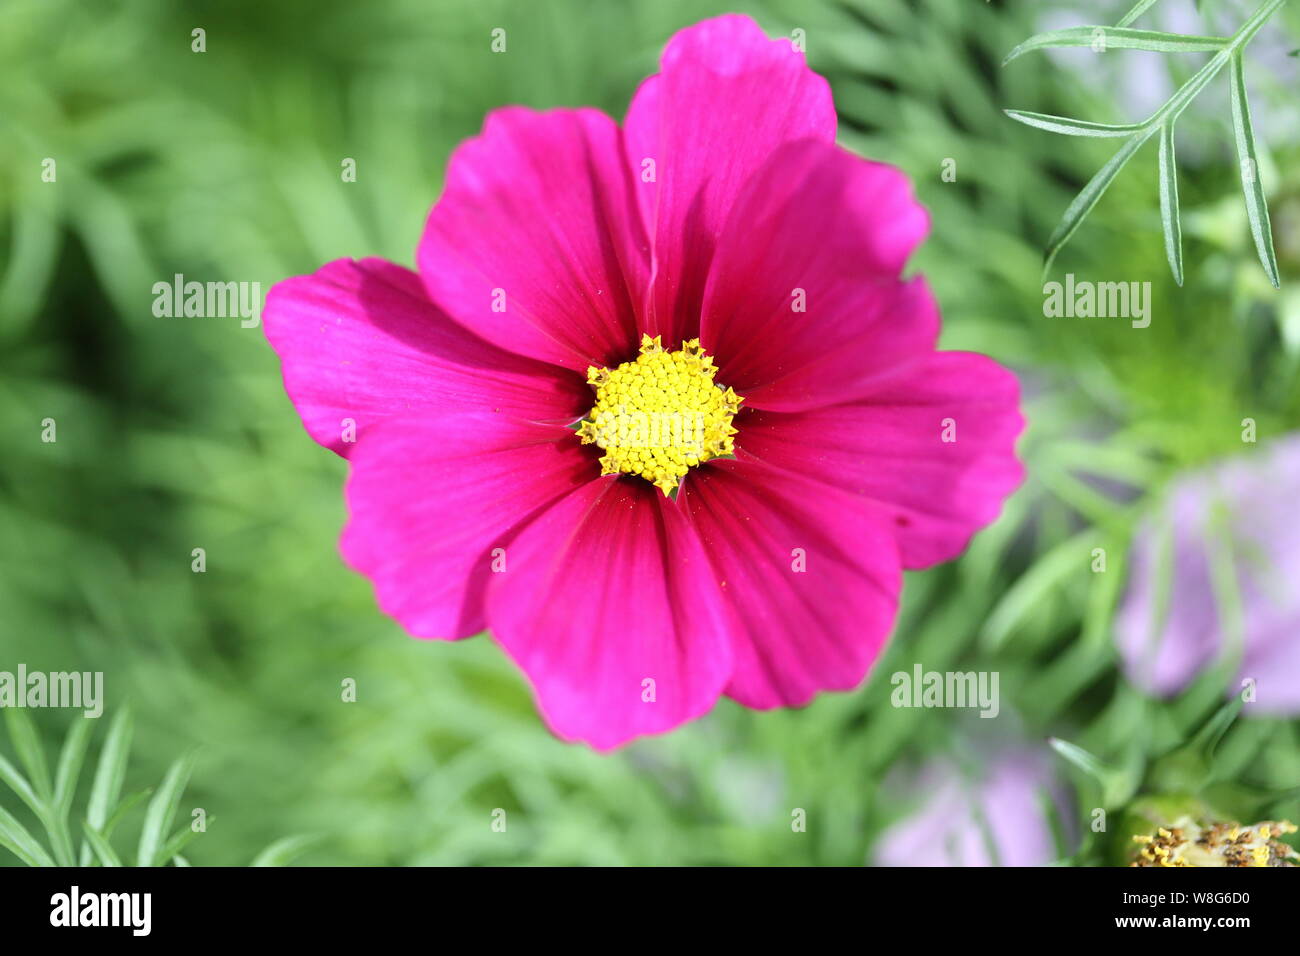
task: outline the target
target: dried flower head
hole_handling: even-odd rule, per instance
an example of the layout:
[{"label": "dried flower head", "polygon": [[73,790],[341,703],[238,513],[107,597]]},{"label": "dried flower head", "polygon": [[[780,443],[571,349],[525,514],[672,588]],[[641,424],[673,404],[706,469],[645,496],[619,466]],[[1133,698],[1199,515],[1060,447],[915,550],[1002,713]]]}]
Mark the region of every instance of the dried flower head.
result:
[{"label": "dried flower head", "polygon": [[1293,848],[1277,839],[1284,834],[1297,832],[1296,826],[1286,821],[1266,821],[1247,826],[1236,823],[1219,823],[1199,824],[1185,816],[1170,828],[1158,827],[1154,834],[1135,835],[1133,840],[1141,845],[1131,866],[1140,867],[1166,866],[1183,867],[1293,867],[1300,856]]}]

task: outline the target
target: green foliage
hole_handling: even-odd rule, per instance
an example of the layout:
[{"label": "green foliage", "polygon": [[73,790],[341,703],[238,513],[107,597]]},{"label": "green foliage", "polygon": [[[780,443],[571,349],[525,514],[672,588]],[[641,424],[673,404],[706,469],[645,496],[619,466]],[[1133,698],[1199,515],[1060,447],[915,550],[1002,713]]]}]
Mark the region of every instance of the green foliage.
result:
[{"label": "green foliage", "polygon": [[[80,716],[76,717],[61,749],[55,786],[51,789],[44,753],[35,724],[23,708],[5,708],[4,715],[10,741],[27,772],[26,778],[0,754],[0,780],[26,805],[45,830],[49,850],[16,818],[0,806],[0,845],[28,866],[91,866],[118,867],[126,865],[110,840],[119,824],[152,791],[146,790],[120,798],[132,736],[132,712],[123,707],[112,721],[100,753],[86,809],[80,823],[82,841],[77,851],[71,819],[81,769],[97,720]],[[145,813],[135,866],[190,865],[180,854],[184,848],[204,831],[184,824],[164,840],[175,820],[196,756],[192,752],[174,762],[150,800]],[[316,837],[297,836],[275,842],[256,857],[252,866],[285,866],[316,843]]]},{"label": "green foliage", "polygon": [[1173,129],[1181,113],[1225,66],[1230,66],[1232,117],[1251,232],[1263,267],[1274,288],[1279,285],[1278,268],[1273,247],[1271,227],[1260,174],[1243,73],[1243,56],[1247,44],[1286,0],[1268,0],[1230,37],[1187,36],[1125,27],[1153,4],[1143,0],[1115,27],[1083,26],[1037,34],[1016,47],[1004,60],[1004,65],[1027,52],[1052,48],[1090,46],[1102,49],[1133,49],[1167,53],[1214,52],[1214,56],[1145,121],[1138,124],[1110,125],[1008,109],[1007,115],[1030,126],[1071,136],[1124,137],[1125,143],[1072,202],[1048,241],[1044,269],[1048,270],[1057,255],[1133,155],[1153,136],[1160,135],[1159,165],[1161,213],[1167,256],[1176,283],[1183,285],[1182,246]]}]

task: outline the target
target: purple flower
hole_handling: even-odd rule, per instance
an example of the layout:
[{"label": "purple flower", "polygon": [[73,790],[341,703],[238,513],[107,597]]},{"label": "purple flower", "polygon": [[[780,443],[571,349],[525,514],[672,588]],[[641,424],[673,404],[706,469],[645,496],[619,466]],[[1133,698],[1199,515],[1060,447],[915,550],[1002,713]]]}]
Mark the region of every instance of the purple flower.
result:
[{"label": "purple flower", "polygon": [[886,829],[876,844],[873,863],[879,866],[1037,866],[1049,864],[1058,857],[1047,808],[1054,803],[1059,810],[1063,799],[1055,787],[1044,760],[1031,753],[1007,753],[990,760],[974,780],[949,766],[935,765],[922,774],[915,791],[929,795],[918,812]]},{"label": "purple flower", "polygon": [[[1116,639],[1129,680],[1151,693],[1165,697],[1179,692],[1206,668],[1223,661],[1240,659],[1230,691],[1240,690],[1242,680],[1254,680],[1256,700],[1250,707],[1273,714],[1300,714],[1300,538],[1296,525],[1300,495],[1300,433],[1295,433],[1257,450],[1185,476],[1175,482],[1163,507],[1140,527],[1133,551],[1130,587],[1116,619]],[[1216,559],[1226,571],[1214,572]],[[1167,598],[1160,598],[1167,581]]]}]

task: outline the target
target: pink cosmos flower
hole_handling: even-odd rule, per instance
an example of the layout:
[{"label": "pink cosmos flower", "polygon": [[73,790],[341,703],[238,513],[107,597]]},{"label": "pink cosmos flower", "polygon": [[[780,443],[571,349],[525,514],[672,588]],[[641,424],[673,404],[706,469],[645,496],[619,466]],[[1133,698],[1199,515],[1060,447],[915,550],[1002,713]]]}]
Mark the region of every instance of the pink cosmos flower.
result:
[{"label": "pink cosmos flower", "polygon": [[892,627],[903,570],[952,559],[1023,477],[1012,446],[1022,427],[1015,378],[985,356],[935,351],[940,314],[923,280],[899,276],[929,224],[901,172],[839,150],[830,89],[787,40],[769,41],[751,19],[728,15],[680,31],[665,47],[661,71],[640,85],[622,127],[594,109],[501,109],[488,116],[482,134],[458,147],[417,251],[418,273],[379,259],[341,260],[273,287],[263,314],[268,338],[282,360],[286,388],[313,439],[349,459],[348,522],[340,543],[346,560],[373,582],[380,606],[416,637],[458,639],[489,629],[533,684],[540,709],[556,734],[606,749],[703,715],[723,694],[751,708],[805,705],[818,691],[859,685]]}]

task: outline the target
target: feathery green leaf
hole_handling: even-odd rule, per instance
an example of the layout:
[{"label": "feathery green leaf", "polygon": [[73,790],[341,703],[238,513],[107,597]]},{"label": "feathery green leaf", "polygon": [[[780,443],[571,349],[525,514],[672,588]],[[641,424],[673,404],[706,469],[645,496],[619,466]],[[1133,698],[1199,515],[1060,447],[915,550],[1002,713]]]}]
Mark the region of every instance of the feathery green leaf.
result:
[{"label": "feathery green leaf", "polygon": [[285,866],[315,845],[320,841],[320,837],[315,835],[297,835],[284,838],[271,844],[254,859],[250,866],[255,867],[276,867]]},{"label": "feathery green leaf", "polygon": [[1003,110],[1006,114],[1017,121],[1033,127],[1066,135],[1109,138],[1128,136],[1145,129],[1145,124],[1103,124],[1066,117],[1016,110]]},{"label": "feathery green leaf", "polygon": [[31,781],[33,788],[42,801],[48,803],[54,797],[46,758],[31,718],[23,708],[5,708],[4,712],[12,744]]},{"label": "feathery green leaf", "polygon": [[1044,32],[1031,37],[1013,49],[1003,60],[1003,66],[1029,52],[1043,49],[1077,47],[1093,47],[1100,52],[1112,49],[1132,49],[1156,52],[1216,52],[1228,46],[1230,39],[1222,37],[1184,35],[1164,32],[1095,25],[1089,25]]},{"label": "feathery green leaf", "polygon": [[1233,126],[1248,217],[1252,235],[1260,261],[1273,287],[1279,287],[1280,281],[1272,237],[1270,217],[1261,179],[1244,78],[1243,57],[1238,51],[1231,58],[1230,70],[1231,100]]},{"label": "feathery green leaf", "polygon": [[124,707],[114,716],[100,755],[89,801],[87,818],[94,827],[102,828],[119,797],[126,769],[133,729],[133,718],[129,708]]},{"label": "feathery green leaf", "polygon": [[66,817],[71,805],[87,750],[95,725],[95,719],[83,717],[74,718],[73,727],[69,732],[60,755],[56,777],[54,800],[57,811]]},{"label": "feathery green leaf", "polygon": [[1143,13],[1157,2],[1157,0],[1139,0],[1135,7],[1130,10],[1117,24],[1118,27],[1126,27],[1140,17]]},{"label": "feathery green leaf", "polygon": [[163,841],[174,819],[182,796],[194,766],[195,755],[193,751],[173,762],[162,783],[150,802],[140,839],[137,855],[137,866],[159,866],[166,860],[162,857]]},{"label": "feathery green leaf", "polygon": [[1161,214],[1167,256],[1174,279],[1180,287],[1183,283],[1183,269],[1182,246],[1173,120],[1161,126],[1159,148],[1159,187]]},{"label": "feathery green leaf", "polygon": [[1128,29],[1127,25],[1153,4],[1139,1],[1117,28],[1079,27],[1036,35],[1014,49],[1004,63],[1032,49],[1090,45],[1084,39],[1091,36],[1111,46],[1172,52],[1212,49],[1216,53],[1144,123],[1126,125],[1104,124],[1009,109],[1006,115],[1025,124],[1064,135],[1102,137],[1128,136],[1128,140],[1076,196],[1047,242],[1043,271],[1049,270],[1058,252],[1080,226],[1132,155],[1158,130],[1161,134],[1159,159],[1161,218],[1168,261],[1177,284],[1184,284],[1173,128],[1177,117],[1225,66],[1230,64],[1233,120],[1251,229],[1260,260],[1271,282],[1277,288],[1279,280],[1267,207],[1259,179],[1257,157],[1244,82],[1242,50],[1285,0],[1268,0],[1229,38],[1186,36]]},{"label": "feathery green leaf", "polygon": [[9,787],[37,816],[43,813],[44,805],[24,776],[7,759],[0,755],[0,781]]},{"label": "feathery green leaf", "polygon": [[11,851],[24,863],[29,866],[42,866],[51,867],[55,865],[54,861],[35,838],[10,814],[0,806],[0,845]]},{"label": "feathery green leaf", "polygon": [[123,864],[106,837],[87,821],[83,825],[83,831],[89,844],[97,855],[102,866],[107,867],[121,867]]}]

